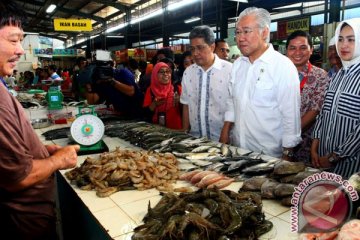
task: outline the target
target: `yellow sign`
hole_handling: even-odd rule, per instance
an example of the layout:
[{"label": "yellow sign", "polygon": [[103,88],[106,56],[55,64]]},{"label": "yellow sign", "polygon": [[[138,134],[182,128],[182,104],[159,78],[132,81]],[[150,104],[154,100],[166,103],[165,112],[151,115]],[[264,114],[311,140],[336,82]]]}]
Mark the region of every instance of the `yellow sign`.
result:
[{"label": "yellow sign", "polygon": [[288,35],[289,34],[297,30],[301,30],[307,32],[309,32],[310,20],[310,18],[302,18],[304,19],[300,19],[292,21],[289,21],[288,20],[286,28],[287,27],[286,31]]},{"label": "yellow sign", "polygon": [[92,31],[92,27],[91,20],[89,19],[54,19],[54,27],[55,31],[78,31],[76,32],[83,31]]}]

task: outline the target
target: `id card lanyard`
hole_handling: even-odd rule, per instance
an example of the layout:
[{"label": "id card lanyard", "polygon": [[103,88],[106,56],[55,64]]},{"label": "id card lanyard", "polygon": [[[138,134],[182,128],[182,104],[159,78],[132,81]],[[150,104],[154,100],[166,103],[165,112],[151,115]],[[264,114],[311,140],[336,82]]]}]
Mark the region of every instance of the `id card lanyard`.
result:
[{"label": "id card lanyard", "polygon": [[308,80],[308,76],[312,68],[312,65],[309,61],[308,63],[308,67],[307,72],[305,77],[304,75],[304,77],[301,81],[300,86],[300,90],[302,93],[302,91],[304,87],[304,86]]}]

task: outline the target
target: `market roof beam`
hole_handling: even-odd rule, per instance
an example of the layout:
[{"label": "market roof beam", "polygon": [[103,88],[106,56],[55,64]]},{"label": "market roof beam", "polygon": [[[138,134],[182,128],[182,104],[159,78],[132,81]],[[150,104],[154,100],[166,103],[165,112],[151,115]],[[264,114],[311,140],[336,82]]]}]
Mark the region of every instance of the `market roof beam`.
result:
[{"label": "market roof beam", "polygon": [[107,0],[93,0],[93,2],[99,3],[116,8],[121,11],[124,12],[126,11],[128,7],[118,2],[115,2]]},{"label": "market roof beam", "polygon": [[97,16],[84,13],[80,11],[76,11],[66,8],[61,7],[57,7],[56,10],[59,11],[67,13],[73,15],[80,16],[86,18],[92,19],[103,24],[104,25],[106,25],[106,21],[102,18]]}]

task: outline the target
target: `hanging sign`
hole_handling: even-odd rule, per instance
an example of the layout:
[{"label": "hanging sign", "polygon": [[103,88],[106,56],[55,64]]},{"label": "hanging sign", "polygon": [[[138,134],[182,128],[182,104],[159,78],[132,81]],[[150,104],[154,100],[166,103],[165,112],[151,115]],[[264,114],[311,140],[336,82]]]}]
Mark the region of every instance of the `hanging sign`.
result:
[{"label": "hanging sign", "polygon": [[302,18],[304,19],[299,19],[287,22],[287,26],[286,31],[288,35],[293,32],[297,30],[301,30],[307,32],[309,32],[310,26],[310,18]]},{"label": "hanging sign", "polygon": [[91,20],[89,19],[62,19],[58,18],[60,19],[54,19],[54,27],[55,31],[78,31],[76,32],[83,31],[92,31],[92,27]]}]

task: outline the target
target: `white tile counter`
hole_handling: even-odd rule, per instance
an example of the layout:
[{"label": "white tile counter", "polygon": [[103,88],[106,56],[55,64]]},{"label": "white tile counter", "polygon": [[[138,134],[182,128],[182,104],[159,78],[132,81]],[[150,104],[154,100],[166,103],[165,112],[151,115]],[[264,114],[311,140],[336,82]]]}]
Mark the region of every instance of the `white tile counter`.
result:
[{"label": "white tile counter", "polygon": [[[117,192],[106,198],[101,198],[97,197],[95,191],[88,191],[82,190],[72,184],[71,187],[93,215],[107,232],[111,238],[118,240],[127,240],[131,239],[133,228],[140,224],[147,211],[149,200],[153,208],[161,198],[157,189],[151,189],[143,191],[133,190]],[[263,200],[263,210],[267,219],[273,223],[273,229],[269,232],[263,235],[260,239],[288,239],[286,240],[298,239],[298,234],[290,232],[290,208],[282,206],[279,201],[271,200]],[[118,138],[110,138],[105,136],[103,139],[111,151],[117,147],[128,148],[135,148],[131,144]],[[225,188],[237,192],[242,185],[242,182],[236,182]],[[37,129],[36,131],[39,135],[43,132],[47,131],[51,129],[64,127],[67,125],[54,125],[44,129]],[[67,144],[67,139],[53,140],[53,142],[63,146]],[[78,156],[78,167],[85,160],[86,156]],[[187,182],[178,181],[176,185],[183,186],[189,186]],[[62,174],[70,170],[62,170]],[[43,141],[45,139],[41,136]]]}]

